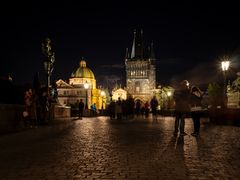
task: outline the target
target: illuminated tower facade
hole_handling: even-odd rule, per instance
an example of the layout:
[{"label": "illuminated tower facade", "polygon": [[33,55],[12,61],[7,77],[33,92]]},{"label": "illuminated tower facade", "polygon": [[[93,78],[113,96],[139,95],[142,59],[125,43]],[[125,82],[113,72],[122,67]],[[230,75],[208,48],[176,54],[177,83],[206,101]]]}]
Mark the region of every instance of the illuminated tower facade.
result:
[{"label": "illuminated tower facade", "polygon": [[147,48],[144,47],[143,38],[143,32],[142,30],[139,32],[135,30],[134,33],[133,46],[132,44],[131,56],[129,53],[127,48],[127,50],[125,59],[126,77],[126,81],[127,91],[129,95],[132,95],[135,100],[140,100],[143,102],[148,101],[152,98],[154,90],[155,90],[156,86],[156,76],[155,57],[153,47],[153,43]]}]

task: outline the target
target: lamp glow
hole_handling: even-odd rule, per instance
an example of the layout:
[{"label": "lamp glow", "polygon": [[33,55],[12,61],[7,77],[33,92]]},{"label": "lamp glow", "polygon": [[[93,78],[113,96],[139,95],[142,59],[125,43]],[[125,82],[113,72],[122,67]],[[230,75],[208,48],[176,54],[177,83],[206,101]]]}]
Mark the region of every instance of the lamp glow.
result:
[{"label": "lamp glow", "polygon": [[221,63],[222,69],[223,71],[227,71],[230,65],[230,61],[222,61]]},{"label": "lamp glow", "polygon": [[169,91],[168,90],[167,95],[168,97],[172,95],[173,94]]}]

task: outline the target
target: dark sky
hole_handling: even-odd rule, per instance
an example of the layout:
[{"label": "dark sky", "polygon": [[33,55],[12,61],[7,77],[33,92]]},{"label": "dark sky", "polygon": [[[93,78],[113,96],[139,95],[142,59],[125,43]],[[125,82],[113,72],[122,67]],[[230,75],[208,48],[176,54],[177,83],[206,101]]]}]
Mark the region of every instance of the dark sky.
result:
[{"label": "dark sky", "polygon": [[3,76],[9,73],[13,76],[14,82],[21,84],[31,82],[35,73],[39,72],[42,79],[44,74],[43,69],[43,56],[41,52],[41,42],[47,37],[51,38],[56,56],[56,61],[54,65],[53,78],[66,80],[71,75],[72,71],[78,67],[80,59],[83,57],[87,60],[87,65],[95,74],[98,84],[103,83],[104,77],[118,76],[123,79],[125,71],[123,67],[126,48],[131,48],[133,39],[133,33],[134,29],[143,29],[145,44],[148,45],[153,41],[157,62],[157,82],[170,84],[177,79],[188,79],[192,82],[198,84],[215,81],[219,78],[220,74],[218,57],[226,53],[234,54],[234,58],[231,69],[232,77],[239,70],[240,64],[237,54],[240,43],[239,9],[236,4],[219,3],[209,4],[185,3],[184,1],[180,3],[155,3],[151,1],[133,2],[135,1],[111,1],[113,2],[102,1],[97,3],[93,1],[84,2],[78,1],[51,2],[39,1],[30,3],[24,2],[10,2],[2,7],[1,16],[1,34],[0,75]]}]

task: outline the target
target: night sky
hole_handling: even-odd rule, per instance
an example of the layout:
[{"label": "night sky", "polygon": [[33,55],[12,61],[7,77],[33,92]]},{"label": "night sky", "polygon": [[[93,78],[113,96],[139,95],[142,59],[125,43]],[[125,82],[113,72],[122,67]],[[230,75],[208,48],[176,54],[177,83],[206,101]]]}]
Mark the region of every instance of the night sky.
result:
[{"label": "night sky", "polygon": [[3,6],[0,19],[1,25],[1,54],[0,75],[5,76],[9,73],[11,74],[15,83],[20,84],[31,82],[35,73],[39,71],[42,81],[44,80],[43,61],[44,57],[41,51],[41,43],[46,37],[50,37],[56,56],[56,61],[54,65],[53,79],[60,79],[67,80],[71,74],[79,65],[79,62],[83,56],[87,62],[87,66],[92,69],[96,77],[98,85],[106,86],[104,79],[111,77],[116,77],[120,79],[119,83],[123,83],[124,79],[124,60],[126,48],[131,48],[133,39],[133,33],[134,29],[143,29],[144,40],[145,45],[149,45],[153,40],[157,62],[157,81],[161,84],[171,84],[177,80],[183,79],[187,79],[194,84],[204,84],[211,82],[218,81],[221,75],[219,61],[219,57],[225,54],[229,54],[233,55],[232,65],[228,76],[234,78],[237,71],[240,71],[240,62],[238,56],[240,41],[239,11],[236,4],[221,4],[217,3],[213,4],[170,3],[156,3],[149,1],[130,3],[126,1],[113,2],[102,1],[98,3],[91,1],[82,3],[81,0],[77,3],[73,1],[58,2],[52,3],[41,1],[29,3],[11,2]]}]

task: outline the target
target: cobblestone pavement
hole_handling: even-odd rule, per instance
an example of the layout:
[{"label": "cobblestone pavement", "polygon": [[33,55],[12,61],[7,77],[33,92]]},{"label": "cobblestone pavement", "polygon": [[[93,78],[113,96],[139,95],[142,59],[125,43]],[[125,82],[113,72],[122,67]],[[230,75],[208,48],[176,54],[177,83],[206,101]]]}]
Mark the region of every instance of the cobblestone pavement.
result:
[{"label": "cobblestone pavement", "polygon": [[[142,119],[117,121],[118,120],[110,120],[106,117],[98,117],[96,118],[85,118],[73,122],[71,126],[65,127],[42,127],[19,133],[0,136],[0,179],[32,180],[41,179],[240,179],[240,128],[231,126],[215,126],[205,123],[201,125],[201,136],[198,138],[188,135],[183,137],[173,136],[173,131],[174,119],[170,117],[160,118],[158,123],[152,123],[151,119],[147,120]],[[191,119],[186,119],[186,132],[191,135],[192,129],[192,123]]]}]

